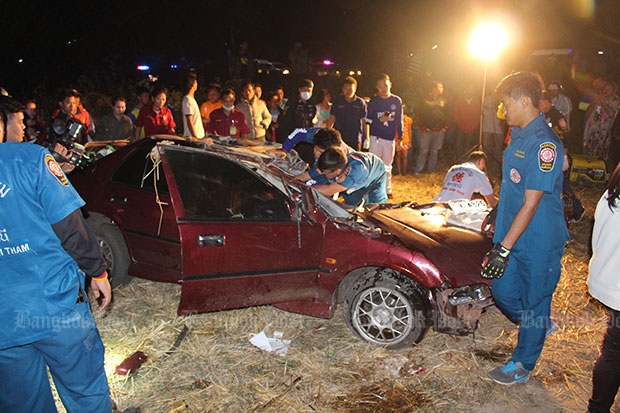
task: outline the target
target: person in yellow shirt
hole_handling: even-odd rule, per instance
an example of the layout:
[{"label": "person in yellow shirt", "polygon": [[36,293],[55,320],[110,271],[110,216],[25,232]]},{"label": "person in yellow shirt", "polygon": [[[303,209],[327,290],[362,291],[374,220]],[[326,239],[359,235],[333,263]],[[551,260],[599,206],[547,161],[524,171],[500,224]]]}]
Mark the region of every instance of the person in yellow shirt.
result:
[{"label": "person in yellow shirt", "polygon": [[[395,156],[394,161],[396,169],[396,174],[406,175],[408,163],[408,152],[411,147],[411,127],[413,123],[413,119],[405,113],[403,115],[403,137],[401,141],[396,145],[395,152]],[[403,108],[406,106],[403,104]],[[398,139],[395,140],[398,142]]]}]

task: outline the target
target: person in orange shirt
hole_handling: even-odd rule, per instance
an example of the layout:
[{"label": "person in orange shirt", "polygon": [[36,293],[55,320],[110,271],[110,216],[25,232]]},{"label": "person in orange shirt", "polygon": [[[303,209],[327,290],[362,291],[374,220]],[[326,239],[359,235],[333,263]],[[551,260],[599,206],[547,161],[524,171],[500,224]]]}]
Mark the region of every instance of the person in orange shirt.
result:
[{"label": "person in orange shirt", "polygon": [[221,89],[220,85],[213,83],[209,85],[207,92],[207,100],[201,105],[200,110],[201,117],[204,125],[205,129],[210,117],[211,112],[222,107],[221,94]]},{"label": "person in orange shirt", "polygon": [[[406,175],[408,163],[408,152],[411,147],[411,128],[413,123],[413,119],[405,113],[403,115],[403,136],[401,141],[396,145],[394,162],[396,167],[396,174]],[[405,104],[403,102],[403,112],[405,108]],[[398,140],[396,137],[396,143]]]}]

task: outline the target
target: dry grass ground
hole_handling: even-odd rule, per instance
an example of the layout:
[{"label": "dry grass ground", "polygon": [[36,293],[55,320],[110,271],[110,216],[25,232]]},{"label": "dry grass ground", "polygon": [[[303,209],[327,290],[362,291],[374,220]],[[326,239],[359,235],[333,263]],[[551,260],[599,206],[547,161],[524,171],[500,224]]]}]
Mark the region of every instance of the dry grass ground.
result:
[{"label": "dry grass ground", "polygon": [[[181,287],[135,279],[130,285],[116,290],[113,304],[105,313],[95,317],[106,347],[106,363],[112,395],[122,411],[133,406],[143,412],[384,412],[563,412],[584,411],[590,391],[590,375],[604,333],[606,314],[602,307],[588,296],[586,286],[589,238],[595,204],[603,188],[576,188],[587,209],[586,219],[570,228],[573,240],[567,247],[562,278],[554,297],[552,312],[559,330],[548,339],[539,362],[529,382],[511,387],[498,386],[485,377],[487,372],[508,359],[516,341],[516,329],[495,307],[486,312],[475,335],[458,337],[430,332],[417,347],[390,352],[359,340],[346,328],[340,309],[332,320],[324,320],[293,314],[269,306],[180,317],[175,315]],[[444,170],[440,173],[416,176],[394,176],[394,200],[429,201],[439,191]],[[249,335],[264,330],[270,335],[276,330],[292,341],[287,356],[279,357],[258,349],[248,342]],[[136,350],[143,350],[151,358],[138,370],[128,377],[114,374],[114,367]],[[184,324],[192,330],[176,352],[164,358]]]}]

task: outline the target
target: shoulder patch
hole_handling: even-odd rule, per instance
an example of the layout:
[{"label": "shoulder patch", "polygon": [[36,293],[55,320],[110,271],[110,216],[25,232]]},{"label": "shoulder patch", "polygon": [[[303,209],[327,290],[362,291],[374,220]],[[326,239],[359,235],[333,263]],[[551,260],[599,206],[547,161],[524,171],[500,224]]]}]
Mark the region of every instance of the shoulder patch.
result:
[{"label": "shoulder patch", "polygon": [[539,169],[544,172],[548,172],[552,170],[556,159],[557,159],[557,155],[556,144],[549,142],[545,142],[540,145],[538,154],[539,164]]},{"label": "shoulder patch", "polygon": [[68,186],[68,181],[66,177],[62,171],[60,167],[51,154],[46,155],[44,160],[47,168],[50,173],[64,186]]}]

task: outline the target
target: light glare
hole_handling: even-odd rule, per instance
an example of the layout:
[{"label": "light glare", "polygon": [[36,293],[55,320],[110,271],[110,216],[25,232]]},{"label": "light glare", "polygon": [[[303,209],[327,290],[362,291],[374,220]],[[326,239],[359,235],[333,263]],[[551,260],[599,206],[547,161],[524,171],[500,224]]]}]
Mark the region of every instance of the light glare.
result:
[{"label": "light glare", "polygon": [[498,24],[491,22],[479,24],[472,34],[469,40],[469,47],[471,52],[478,57],[486,61],[495,59],[500,52],[508,45],[508,37],[504,28]]}]

